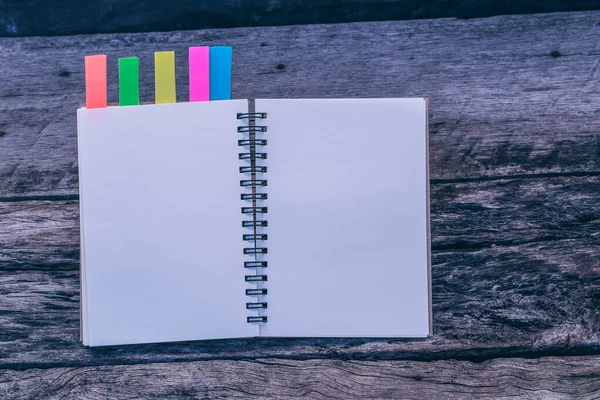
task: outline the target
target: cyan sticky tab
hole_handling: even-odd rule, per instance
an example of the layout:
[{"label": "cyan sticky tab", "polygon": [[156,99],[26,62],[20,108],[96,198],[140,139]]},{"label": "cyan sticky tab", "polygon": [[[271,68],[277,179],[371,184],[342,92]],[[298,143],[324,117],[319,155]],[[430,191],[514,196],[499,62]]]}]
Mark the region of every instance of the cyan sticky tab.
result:
[{"label": "cyan sticky tab", "polygon": [[232,56],[232,47],[228,46],[215,46],[210,48],[210,58],[209,62],[210,66],[210,100],[227,100],[231,99],[231,78]]}]

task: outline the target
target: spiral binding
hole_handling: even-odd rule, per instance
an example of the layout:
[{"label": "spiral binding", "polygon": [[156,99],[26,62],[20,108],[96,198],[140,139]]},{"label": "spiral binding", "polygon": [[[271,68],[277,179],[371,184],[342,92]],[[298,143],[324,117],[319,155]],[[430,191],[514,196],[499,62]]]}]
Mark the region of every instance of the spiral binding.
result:
[{"label": "spiral binding", "polygon": [[269,208],[259,203],[269,197],[263,191],[268,183],[263,174],[267,173],[267,166],[258,164],[267,159],[267,154],[264,150],[268,143],[266,139],[256,136],[267,132],[267,127],[263,125],[256,125],[256,119],[267,119],[267,113],[254,112],[237,113],[237,119],[247,120],[248,124],[237,127],[237,132],[244,136],[238,140],[238,145],[243,149],[237,157],[246,163],[239,167],[239,172],[245,176],[240,181],[240,187],[250,191],[241,194],[240,199],[249,203],[241,208],[241,213],[249,219],[242,220],[242,227],[251,229],[251,233],[244,233],[241,238],[250,245],[243,248],[243,254],[253,258],[244,262],[243,268],[254,269],[255,274],[245,274],[245,282],[253,284],[254,287],[245,289],[245,294],[257,300],[246,302],[246,309],[259,313],[247,317],[247,323],[262,323],[267,322],[267,316],[262,315],[262,310],[267,309],[268,304],[261,296],[267,295],[267,289],[262,286],[267,282],[267,275],[261,272],[267,267],[267,261],[260,258],[268,252],[266,244],[268,237],[263,231],[268,225],[266,218]]}]

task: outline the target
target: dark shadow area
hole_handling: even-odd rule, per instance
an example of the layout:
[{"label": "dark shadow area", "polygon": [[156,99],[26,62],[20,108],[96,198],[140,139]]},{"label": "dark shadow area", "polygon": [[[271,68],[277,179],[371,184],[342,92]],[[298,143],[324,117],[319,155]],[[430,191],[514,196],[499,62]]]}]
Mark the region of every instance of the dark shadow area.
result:
[{"label": "dark shadow area", "polygon": [[85,1],[63,0],[0,0],[0,36],[42,36],[98,33],[164,31],[255,26],[270,26],[415,19],[455,17],[453,18],[474,18],[510,14],[522,14],[589,10],[600,9],[600,2],[596,0],[436,0],[279,0],[231,0],[217,1],[169,0],[89,0]]}]

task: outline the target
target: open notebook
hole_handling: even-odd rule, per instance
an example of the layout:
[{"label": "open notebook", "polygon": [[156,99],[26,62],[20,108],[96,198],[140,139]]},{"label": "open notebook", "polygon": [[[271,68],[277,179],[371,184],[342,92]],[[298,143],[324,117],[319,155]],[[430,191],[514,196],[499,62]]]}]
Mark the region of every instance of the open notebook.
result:
[{"label": "open notebook", "polygon": [[431,332],[430,298],[427,103],[423,98],[403,99],[262,99],[160,104],[78,110],[78,130],[81,220],[82,341],[89,346],[244,337],[427,337]]}]

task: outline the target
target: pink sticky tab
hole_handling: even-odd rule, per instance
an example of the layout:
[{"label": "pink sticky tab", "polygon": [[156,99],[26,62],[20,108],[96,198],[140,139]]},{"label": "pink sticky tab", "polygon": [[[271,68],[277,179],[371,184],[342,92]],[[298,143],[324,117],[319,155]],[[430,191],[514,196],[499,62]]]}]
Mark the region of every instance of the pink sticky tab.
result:
[{"label": "pink sticky tab", "polygon": [[209,46],[201,46],[199,47],[189,47],[189,72],[190,94],[190,102],[205,101],[209,101],[210,97],[209,84]]}]

